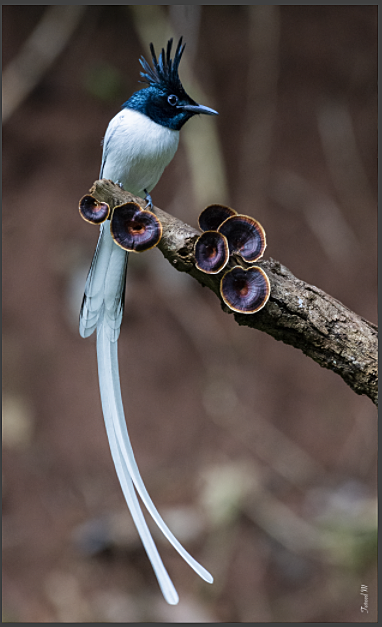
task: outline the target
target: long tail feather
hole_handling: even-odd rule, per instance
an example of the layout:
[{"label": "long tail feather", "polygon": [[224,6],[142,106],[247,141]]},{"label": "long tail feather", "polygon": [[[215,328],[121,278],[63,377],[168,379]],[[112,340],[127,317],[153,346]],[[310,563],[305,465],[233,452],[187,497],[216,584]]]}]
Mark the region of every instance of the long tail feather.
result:
[{"label": "long tail feather", "polygon": [[123,493],[164,596],[168,603],[175,605],[178,601],[178,595],[164,566],[146,523],[137,497],[136,490],[148,511],[165,536],[184,559],[205,581],[212,583],[213,579],[209,572],[196,561],[183,547],[168,528],[155,507],[144,485],[133,452],[126,425],[120,387],[117,344],[123,313],[128,254],[114,243],[111,236],[109,222],[102,224],[97,246],[85,286],[85,293],[80,315],[80,332],[83,337],[89,337],[97,328],[97,353],[100,393],[106,429],[112,456]]},{"label": "long tail feather", "polygon": [[129,472],[122,456],[114,428],[113,419],[114,408],[107,384],[109,366],[108,349],[110,343],[104,323],[102,321],[97,330],[97,350],[98,358],[99,380],[103,382],[100,386],[102,404],[106,429],[112,456],[118,477],[128,506],[144,546],[153,568],[166,601],[170,604],[177,604],[179,600],[178,595],[161,559],[141,510]]},{"label": "long tail feather", "polygon": [[99,366],[100,386],[102,391],[101,396],[106,399],[108,412],[112,419],[117,442],[127,469],[144,504],[154,520],[165,536],[184,559],[205,581],[212,583],[213,579],[210,573],[195,560],[183,547],[168,528],[155,507],[146,489],[140,474],[133,452],[126,426],[120,389],[117,346],[117,342],[111,342],[102,324],[97,331],[97,346]]}]

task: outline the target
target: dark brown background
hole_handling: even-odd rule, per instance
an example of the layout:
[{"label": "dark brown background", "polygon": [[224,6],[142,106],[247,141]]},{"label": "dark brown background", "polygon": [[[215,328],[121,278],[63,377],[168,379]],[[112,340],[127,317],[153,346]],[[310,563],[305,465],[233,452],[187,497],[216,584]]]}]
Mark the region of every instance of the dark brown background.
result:
[{"label": "dark brown background", "polygon": [[[78,313],[86,274],[97,239],[97,230],[80,220],[76,204],[98,175],[101,154],[100,141],[110,120],[137,86],[140,53],[147,56],[149,40],[142,41],[154,9],[187,40],[184,65],[192,63],[185,87],[194,97],[219,110],[219,118],[194,118],[186,127],[197,138],[216,124],[227,190],[215,184],[216,170],[211,169],[212,198],[191,174],[186,133],[176,156],[152,194],[155,204],[195,226],[204,201],[224,202],[259,219],[267,231],[268,254],[282,262],[297,276],[321,288],[367,319],[376,322],[377,72],[377,6],[255,6],[151,7],[88,6],[63,51],[3,127],[3,418],[3,620],[7,622],[359,622],[376,620],[376,410],[369,399],[356,396],[336,374],[322,369],[296,350],[260,333],[236,326],[233,317],[223,313],[216,298],[185,275],[175,273],[156,250],[130,259],[126,312],[119,345],[122,387],[129,430],[144,481],[157,507],[192,554],[216,576],[214,586],[204,585],[164,540],[157,544],[182,600],[176,608],[165,605],[146,556],[136,536],[111,461],[99,400],[94,338],[84,341],[78,334]],[[49,6],[4,6],[3,11],[3,63],[7,69]],[[360,585],[369,587],[369,614],[361,613]],[[156,47],[165,44],[158,17],[154,17]],[[89,553],[89,542],[96,529],[100,550]],[[212,146],[203,159],[219,163]]]}]

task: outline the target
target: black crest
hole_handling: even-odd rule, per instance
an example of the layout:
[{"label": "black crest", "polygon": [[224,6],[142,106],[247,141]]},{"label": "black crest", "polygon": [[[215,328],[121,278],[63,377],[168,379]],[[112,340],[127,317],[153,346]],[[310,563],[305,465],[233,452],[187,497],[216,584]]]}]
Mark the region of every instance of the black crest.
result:
[{"label": "black crest", "polygon": [[168,40],[166,52],[163,47],[158,61],[152,42],[150,45],[150,49],[152,56],[152,62],[153,66],[152,68],[143,56],[139,60],[144,72],[139,72],[144,80],[141,82],[145,82],[151,85],[164,85],[174,90],[183,88],[178,73],[179,64],[185,47],[182,43],[182,36],[178,42],[173,61],[171,58],[171,52],[173,39]]}]

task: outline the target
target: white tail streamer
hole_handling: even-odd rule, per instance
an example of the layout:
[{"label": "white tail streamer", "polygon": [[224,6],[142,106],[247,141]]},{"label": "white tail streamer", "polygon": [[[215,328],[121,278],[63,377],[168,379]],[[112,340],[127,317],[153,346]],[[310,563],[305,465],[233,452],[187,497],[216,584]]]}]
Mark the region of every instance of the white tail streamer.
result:
[{"label": "white tail streamer", "polygon": [[102,404],[106,429],[112,455],[116,470],[126,501],[155,572],[165,598],[171,604],[177,604],[178,596],[159,555],[144,518],[134,489],[134,485],[147,509],[165,536],[187,563],[194,569],[196,573],[206,581],[212,583],[213,579],[209,572],[196,561],[183,547],[168,528],[155,507],[146,489],[140,474],[133,452],[126,425],[120,389],[117,346],[117,341],[110,341],[108,330],[101,313],[97,326],[97,349],[99,380]]}]

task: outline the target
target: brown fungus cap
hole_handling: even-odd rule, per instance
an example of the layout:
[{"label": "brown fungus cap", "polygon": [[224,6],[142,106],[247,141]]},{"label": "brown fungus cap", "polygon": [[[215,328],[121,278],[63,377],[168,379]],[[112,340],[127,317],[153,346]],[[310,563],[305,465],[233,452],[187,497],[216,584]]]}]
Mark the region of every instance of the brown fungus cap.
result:
[{"label": "brown fungus cap", "polygon": [[225,220],[220,226],[218,230],[227,237],[230,254],[237,253],[246,261],[250,263],[254,262],[261,258],[264,253],[266,246],[266,241],[265,232],[262,226],[253,217],[242,215],[235,215]]},{"label": "brown fungus cap", "polygon": [[93,224],[100,224],[106,220],[109,216],[110,212],[109,204],[97,201],[93,196],[89,195],[85,195],[79,202],[79,211],[82,218],[86,221]]},{"label": "brown fungus cap", "polygon": [[235,210],[230,208],[230,207],[218,204],[213,204],[206,207],[201,213],[198,220],[201,231],[217,230],[220,225],[229,217],[238,214]]},{"label": "brown fungus cap", "polygon": [[211,274],[217,274],[224,268],[228,261],[229,255],[228,243],[226,237],[217,231],[205,231],[198,239],[195,246],[195,253],[196,267],[203,272]]},{"label": "brown fungus cap", "polygon": [[144,210],[137,204],[133,202],[129,202],[115,207],[112,215],[110,228],[113,239],[119,246],[128,251],[141,252],[148,250],[156,246],[160,241],[162,234],[162,224],[153,212]]},{"label": "brown fungus cap", "polygon": [[251,267],[246,270],[240,266],[236,266],[224,274],[220,284],[220,292],[224,302],[231,309],[236,312],[247,314],[252,314],[257,312],[265,305],[269,298],[270,294],[270,285],[269,280],[266,274],[260,267],[256,266]]}]

